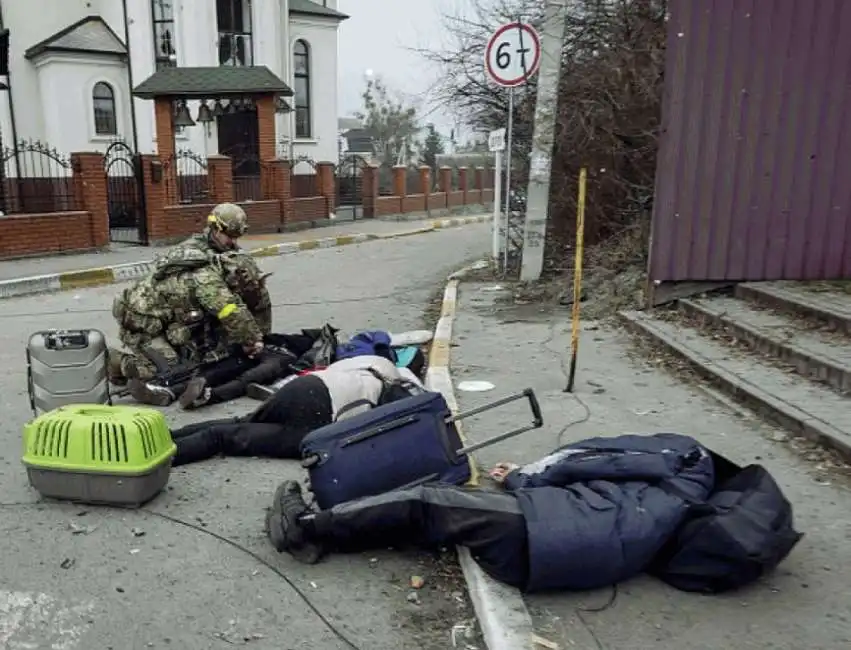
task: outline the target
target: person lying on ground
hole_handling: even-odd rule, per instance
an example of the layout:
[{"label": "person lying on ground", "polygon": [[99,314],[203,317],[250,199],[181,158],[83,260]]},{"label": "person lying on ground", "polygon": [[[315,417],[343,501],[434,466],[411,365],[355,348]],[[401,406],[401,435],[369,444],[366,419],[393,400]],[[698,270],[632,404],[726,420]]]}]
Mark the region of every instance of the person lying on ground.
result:
[{"label": "person lying on ground", "polygon": [[402,546],[422,542],[429,546],[461,545],[467,547],[476,561],[491,577],[525,591],[592,589],[621,582],[645,570],[686,515],[685,503],[656,485],[664,480],[696,499],[704,499],[715,485],[712,456],[692,438],[673,433],[589,439],[569,446],[522,469],[510,463],[499,463],[490,474],[505,490],[465,488],[447,484],[432,483],[344,503],[322,512],[307,508],[299,483],[287,480],[278,487],[266,519],[267,535],[278,553],[286,551],[301,562],[316,563],[327,550],[349,551]]},{"label": "person lying on ground", "polygon": [[191,409],[237,399],[247,394],[248,388],[251,384],[268,385],[293,373],[293,368],[312,348],[318,339],[317,330],[304,330],[299,334],[271,334],[266,336],[263,351],[249,358],[238,347],[222,360],[203,364],[178,366],[150,380],[130,379],[127,385],[129,393],[137,402],[158,406],[168,406],[178,399],[183,408]]},{"label": "person lying on ground", "polygon": [[297,460],[300,456],[300,443],[309,432],[338,420],[355,415],[379,404],[389,382],[400,382],[412,393],[425,390],[419,378],[405,368],[398,368],[389,360],[379,356],[361,355],[329,364],[327,368],[294,377],[277,390],[271,390],[269,396],[255,411],[244,417],[214,420],[189,425],[172,431],[177,450],[172,465],[177,466],[209,459],[220,454],[232,456],[255,456]]}]

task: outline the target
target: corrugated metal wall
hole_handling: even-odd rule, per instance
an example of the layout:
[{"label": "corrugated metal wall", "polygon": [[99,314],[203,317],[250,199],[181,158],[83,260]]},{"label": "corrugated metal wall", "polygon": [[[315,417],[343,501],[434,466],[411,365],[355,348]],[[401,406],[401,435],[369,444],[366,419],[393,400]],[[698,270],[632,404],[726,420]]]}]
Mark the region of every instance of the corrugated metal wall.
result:
[{"label": "corrugated metal wall", "polygon": [[651,281],[696,281],[851,278],[851,0],[670,0],[661,139],[657,172],[649,272]]}]

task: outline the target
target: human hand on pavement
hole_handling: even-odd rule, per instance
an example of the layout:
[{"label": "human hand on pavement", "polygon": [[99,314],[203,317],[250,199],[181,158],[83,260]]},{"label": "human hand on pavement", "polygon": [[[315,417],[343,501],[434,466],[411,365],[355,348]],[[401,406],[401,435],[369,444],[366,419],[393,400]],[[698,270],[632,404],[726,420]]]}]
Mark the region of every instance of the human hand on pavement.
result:
[{"label": "human hand on pavement", "polygon": [[495,465],[489,472],[489,476],[495,481],[500,484],[502,484],[509,473],[520,468],[518,465],[512,463],[500,462]]}]

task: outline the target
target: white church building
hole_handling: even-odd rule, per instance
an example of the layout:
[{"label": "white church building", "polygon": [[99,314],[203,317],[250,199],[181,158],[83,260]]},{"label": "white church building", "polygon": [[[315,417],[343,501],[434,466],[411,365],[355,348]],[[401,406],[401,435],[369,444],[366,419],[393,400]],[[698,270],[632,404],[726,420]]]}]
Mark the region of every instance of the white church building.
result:
[{"label": "white church building", "polygon": [[[279,155],[334,161],[338,156],[337,91],[337,30],[346,16],[336,10],[337,0],[0,0],[2,27],[10,30],[9,89],[0,93],[0,126],[4,147],[14,140],[37,140],[65,155],[77,151],[103,151],[118,138],[133,144],[141,154],[157,151],[153,102],[132,97],[132,89],[162,67],[175,67],[264,65],[293,89],[289,111],[276,114]],[[176,136],[176,146],[202,155],[226,153],[216,123],[181,129]],[[199,104],[190,102],[190,112],[194,119]]]}]

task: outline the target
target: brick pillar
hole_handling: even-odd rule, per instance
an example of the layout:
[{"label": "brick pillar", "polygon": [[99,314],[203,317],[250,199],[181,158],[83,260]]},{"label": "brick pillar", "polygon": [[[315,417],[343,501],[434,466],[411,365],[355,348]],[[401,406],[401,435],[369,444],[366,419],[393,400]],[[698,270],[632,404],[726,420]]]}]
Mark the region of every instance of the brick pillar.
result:
[{"label": "brick pillar", "polygon": [[142,154],[141,159],[145,197],[146,217],[146,230],[149,243],[154,243],[168,238],[168,233],[164,216],[164,209],[167,204],[167,192],[165,176],[166,170],[161,159],[158,155]]},{"label": "brick pillar", "polygon": [[477,190],[484,190],[485,171],[484,167],[476,167],[474,170],[474,188]]},{"label": "brick pillar", "polygon": [[439,183],[440,191],[448,193],[452,191],[452,172],[451,168],[447,166],[444,166],[439,169]]},{"label": "brick pillar", "polygon": [[431,192],[431,168],[425,165],[419,167],[419,185],[420,187],[419,192],[428,196]]},{"label": "brick pillar", "polygon": [[418,192],[424,195],[424,207],[427,212],[429,209],[429,202],[431,190],[430,167],[423,165],[418,168],[419,180],[419,185]]},{"label": "brick pillar", "polygon": [[160,156],[165,160],[174,156],[176,148],[174,137],[174,127],[173,123],[174,117],[173,104],[171,98],[163,98],[162,97],[154,99],[155,116],[155,130],[157,141],[157,150]]},{"label": "brick pillar", "polygon": [[110,237],[108,205],[107,177],[104,166],[104,156],[99,153],[72,153],[71,161],[74,179],[76,209],[84,210],[90,213],[92,244],[98,248],[109,246]]},{"label": "brick pillar", "polygon": [[334,164],[330,162],[325,161],[317,163],[316,168],[316,172],[318,176],[318,190],[320,194],[326,198],[326,218],[336,209],[337,188],[336,185],[335,168]]},{"label": "brick pillar", "polygon": [[468,202],[468,196],[467,194],[469,190],[468,183],[468,169],[465,167],[461,167],[458,169],[459,179],[459,187],[463,194],[463,203],[465,206]]},{"label": "brick pillar", "polygon": [[233,202],[234,198],[232,166],[232,159],[226,156],[216,155],[212,155],[207,157],[207,173],[210,202],[217,204],[227,202]]},{"label": "brick pillar", "polygon": [[275,107],[273,95],[255,97],[257,111],[258,129],[258,156],[261,161],[269,161],[277,159],[276,142],[276,134]]},{"label": "brick pillar", "polygon": [[394,194],[395,196],[404,197],[407,195],[407,167],[397,165],[392,168]]},{"label": "brick pillar", "polygon": [[362,170],[362,192],[363,214],[363,218],[374,218],[376,215],[376,203],[379,193],[379,170],[378,166],[371,164],[366,164]]},{"label": "brick pillar", "polygon": [[280,205],[280,225],[286,224],[288,216],[291,210],[291,166],[288,160],[276,158],[263,165],[261,169],[266,169],[265,183],[261,177],[261,186],[264,200],[277,200]]}]

